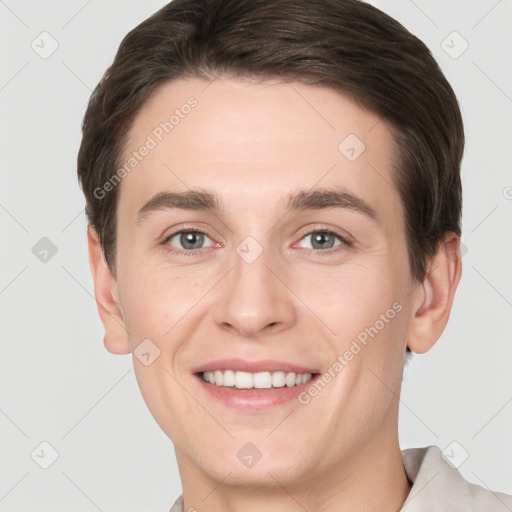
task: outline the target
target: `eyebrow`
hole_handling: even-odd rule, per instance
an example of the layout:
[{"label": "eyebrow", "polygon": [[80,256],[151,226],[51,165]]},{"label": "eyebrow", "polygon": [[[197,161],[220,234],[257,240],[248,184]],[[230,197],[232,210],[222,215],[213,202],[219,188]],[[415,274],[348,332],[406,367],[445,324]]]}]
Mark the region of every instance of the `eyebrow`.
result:
[{"label": "eyebrow", "polygon": [[[287,213],[294,211],[318,210],[332,208],[338,208],[352,210],[362,214],[374,221],[378,221],[379,217],[376,210],[363,199],[347,191],[334,189],[317,189],[312,191],[301,190],[288,196]],[[178,209],[219,213],[223,210],[220,200],[214,192],[204,189],[191,189],[187,191],[175,192],[162,192],[155,195],[138,210],[136,223],[141,224],[150,214],[161,210]]]}]

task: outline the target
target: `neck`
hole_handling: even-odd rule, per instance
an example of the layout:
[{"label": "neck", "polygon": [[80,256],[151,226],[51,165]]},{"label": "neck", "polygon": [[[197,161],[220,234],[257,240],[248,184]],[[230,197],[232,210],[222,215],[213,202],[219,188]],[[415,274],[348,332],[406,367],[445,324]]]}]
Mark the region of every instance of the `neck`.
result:
[{"label": "neck", "polygon": [[[281,486],[276,475],[270,475],[268,485],[260,484],[230,485],[228,476],[221,482],[213,480],[195,467],[190,466],[190,460],[184,461],[184,455],[176,450],[183,488],[184,510],[200,510],[201,506],[212,512],[260,512],[267,509],[288,512],[303,512],[310,509],[319,512],[367,512],[372,509],[381,512],[399,512],[409,494],[411,487],[403,466],[402,456],[396,435],[386,439],[381,435],[369,441],[322,474],[315,473],[302,479],[295,485]],[[225,473],[229,476],[228,468]]]}]

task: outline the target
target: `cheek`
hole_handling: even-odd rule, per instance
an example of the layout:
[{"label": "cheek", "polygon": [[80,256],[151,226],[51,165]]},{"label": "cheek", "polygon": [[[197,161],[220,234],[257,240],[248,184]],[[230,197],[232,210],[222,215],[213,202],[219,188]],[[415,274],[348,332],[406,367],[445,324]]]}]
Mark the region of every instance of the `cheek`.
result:
[{"label": "cheek", "polygon": [[[344,400],[349,401],[358,397],[352,406],[357,410],[363,403],[372,402],[377,409],[388,403],[389,391],[382,381],[393,387],[400,379],[406,342],[407,314],[400,283],[391,265],[379,267],[374,260],[372,265],[356,265],[328,273],[302,279],[297,295],[308,298],[308,306],[316,314],[310,318],[318,317],[322,321],[317,323],[325,336],[321,336],[317,349],[326,352],[326,365],[333,365],[336,361],[343,365],[343,369],[334,373],[343,377],[335,379],[340,394],[348,393]],[[364,407],[359,413],[365,414]]]},{"label": "cheek", "polygon": [[124,318],[133,341],[137,342],[134,336],[162,339],[169,330],[181,319],[185,319],[188,313],[194,305],[205,293],[206,287],[204,273],[201,278],[196,274],[191,274],[181,269],[161,269],[157,266],[145,265],[141,262],[126,262],[124,267],[125,273],[119,276],[119,288]]},{"label": "cheek", "polygon": [[337,337],[344,338],[354,336],[360,331],[379,320],[380,315],[385,313],[396,302],[398,297],[396,283],[391,277],[391,269],[375,261],[351,263],[337,267],[328,267],[310,272],[301,272],[295,281],[294,290],[299,297],[303,297],[311,311],[331,326]]}]

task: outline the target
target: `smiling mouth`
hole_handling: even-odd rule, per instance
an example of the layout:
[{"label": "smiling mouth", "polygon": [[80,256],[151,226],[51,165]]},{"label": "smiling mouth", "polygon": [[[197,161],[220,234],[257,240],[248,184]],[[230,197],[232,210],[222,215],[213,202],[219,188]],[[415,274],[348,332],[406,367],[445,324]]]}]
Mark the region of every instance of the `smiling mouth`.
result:
[{"label": "smiling mouth", "polygon": [[229,370],[216,370],[212,371],[197,372],[196,375],[206,382],[219,387],[244,390],[257,390],[274,389],[299,386],[310,381],[318,375],[317,373],[301,373],[278,371],[272,372],[266,371],[253,373],[249,372]]}]

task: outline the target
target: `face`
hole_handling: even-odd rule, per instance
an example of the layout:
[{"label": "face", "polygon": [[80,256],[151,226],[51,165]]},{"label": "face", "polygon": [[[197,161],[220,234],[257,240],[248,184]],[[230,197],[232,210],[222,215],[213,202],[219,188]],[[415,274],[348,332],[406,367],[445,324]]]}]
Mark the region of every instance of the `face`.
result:
[{"label": "face", "polygon": [[304,483],[331,473],[358,454],[370,454],[382,441],[396,438],[399,388],[414,295],[404,235],[404,211],[391,177],[395,151],[388,127],[382,120],[331,89],[300,84],[217,79],[212,82],[182,79],[160,88],[136,117],[125,150],[126,172],[121,184],[117,214],[117,268],[115,292],[141,391],[153,416],[174,443],[181,474],[220,481],[228,475],[230,484],[275,485],[271,475],[278,475],[281,485]]}]

